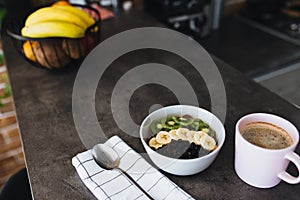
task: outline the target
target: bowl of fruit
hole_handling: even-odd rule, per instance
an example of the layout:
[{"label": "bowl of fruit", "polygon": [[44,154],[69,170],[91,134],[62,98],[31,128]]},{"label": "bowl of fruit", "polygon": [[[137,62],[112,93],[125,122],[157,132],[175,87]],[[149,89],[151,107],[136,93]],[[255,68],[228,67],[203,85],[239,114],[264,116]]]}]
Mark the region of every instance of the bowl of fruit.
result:
[{"label": "bowl of fruit", "polygon": [[155,165],[162,170],[175,175],[190,175],[198,173],[208,168],[217,156],[223,145],[225,140],[225,130],[221,121],[212,113],[204,109],[198,107],[186,105],[176,105],[172,106],[164,107],[153,112],[146,117],[143,121],[140,128],[140,135],[141,141],[148,155]]},{"label": "bowl of fruit", "polygon": [[82,60],[100,41],[100,36],[101,20],[100,15],[97,10],[89,6],[73,4],[70,4],[64,1],[59,2],[39,8],[31,12],[20,21],[12,21],[7,28],[7,33],[12,39],[14,45],[17,49],[28,61],[36,66],[51,69],[61,68],[71,64],[74,61]]}]

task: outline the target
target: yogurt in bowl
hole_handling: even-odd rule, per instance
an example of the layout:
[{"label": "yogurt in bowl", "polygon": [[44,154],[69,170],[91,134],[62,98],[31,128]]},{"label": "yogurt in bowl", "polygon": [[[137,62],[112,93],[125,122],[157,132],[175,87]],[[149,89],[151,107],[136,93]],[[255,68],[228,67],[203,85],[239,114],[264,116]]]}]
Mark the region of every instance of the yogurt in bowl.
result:
[{"label": "yogurt in bowl", "polygon": [[[175,105],[173,106],[168,106],[157,110],[148,115],[143,121],[140,128],[140,135],[141,141],[148,155],[155,165],[162,170],[175,175],[190,175],[198,173],[210,166],[217,156],[225,141],[225,130],[221,121],[212,113],[204,109],[198,107],[187,105]],[[179,154],[167,154],[161,151],[166,145],[178,146]],[[153,126],[157,120],[162,120],[167,123],[158,124],[153,131]],[[205,125],[196,127],[200,123]],[[215,141],[215,144],[211,139],[212,137]],[[189,151],[195,149],[198,151]],[[204,149],[202,152],[198,149]],[[175,120],[171,120],[173,116]],[[176,119],[181,120],[182,121],[176,121]],[[195,152],[198,156],[194,156]],[[175,150],[171,150],[172,153]],[[191,157],[190,154],[194,154]]]}]

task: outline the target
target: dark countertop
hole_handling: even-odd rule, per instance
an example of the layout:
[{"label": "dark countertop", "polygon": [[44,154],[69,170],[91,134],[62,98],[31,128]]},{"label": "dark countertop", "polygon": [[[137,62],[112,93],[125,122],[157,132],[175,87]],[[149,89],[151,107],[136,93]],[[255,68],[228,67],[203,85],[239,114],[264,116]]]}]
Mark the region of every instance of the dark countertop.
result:
[{"label": "dark countertop", "polygon": [[[16,51],[9,40],[4,35],[3,45],[18,118],[32,190],[35,199],[95,199],[81,181],[71,163],[72,157],[85,149],[75,128],[72,113],[72,89],[79,66],[74,66],[61,71],[50,71],[34,67],[23,59]],[[216,63],[224,81],[227,97],[227,114],[225,124],[227,137],[224,145],[216,160],[208,169],[201,173],[192,176],[182,177],[166,174],[173,181],[197,199],[264,199],[268,200],[281,199],[299,199],[300,191],[300,185],[290,185],[283,182],[271,189],[257,189],[242,182],[235,173],[233,166],[234,152],[234,125],[239,118],[247,113],[258,112],[274,113],[282,116],[291,121],[300,129],[300,110],[278,96],[250,80],[245,76],[230,66],[215,58]],[[122,132],[115,124],[110,107],[112,90],[119,78],[123,74],[133,66],[149,61],[164,62],[175,68],[187,77],[193,86],[198,96],[200,106],[210,110],[210,101],[207,90],[202,78],[192,70],[185,70],[190,69],[187,63],[175,56],[165,52],[146,50],[133,52],[119,59],[110,66],[101,79],[96,95],[96,109],[98,118],[103,127],[107,137],[117,134],[138,152],[144,152],[140,140]],[[157,85],[150,85],[137,89],[130,101],[130,113],[135,122],[140,123],[147,114],[151,105],[158,103],[164,105],[176,104],[177,100],[172,93],[165,88]],[[113,19],[103,23],[103,39],[121,31],[137,27],[150,26],[161,26],[154,19],[141,12],[123,13]],[[292,165],[288,170],[295,175],[296,171]],[[300,153],[300,144],[295,151]],[[134,130],[134,134],[138,135],[138,130]]]},{"label": "dark countertop", "polygon": [[240,15],[233,15],[222,18],[220,29],[215,31],[210,35],[205,38],[196,38],[199,42],[206,50],[215,55],[244,74],[251,78],[255,78],[275,71],[286,67],[300,61],[300,46],[287,42],[279,38],[247,24],[242,21]]}]

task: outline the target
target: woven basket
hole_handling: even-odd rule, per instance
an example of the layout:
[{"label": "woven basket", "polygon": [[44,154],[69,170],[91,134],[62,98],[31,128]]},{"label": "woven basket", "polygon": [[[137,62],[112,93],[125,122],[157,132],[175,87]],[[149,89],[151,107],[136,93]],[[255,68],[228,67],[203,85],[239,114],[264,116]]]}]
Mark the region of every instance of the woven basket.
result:
[{"label": "woven basket", "polygon": [[[14,20],[8,26],[6,30],[8,34],[12,39],[14,45],[18,52],[22,54],[26,60],[35,66],[51,69],[56,69],[71,65],[79,60],[83,60],[85,57],[100,41],[101,18],[99,12],[95,9],[89,6],[83,5],[73,4],[71,5],[82,9],[95,19],[95,23],[91,26],[85,31],[85,37],[76,39],[61,37],[35,38],[30,38],[21,36],[21,30],[25,23],[26,15],[23,20],[18,21]],[[29,57],[24,50],[25,44],[28,52],[32,52]]]}]

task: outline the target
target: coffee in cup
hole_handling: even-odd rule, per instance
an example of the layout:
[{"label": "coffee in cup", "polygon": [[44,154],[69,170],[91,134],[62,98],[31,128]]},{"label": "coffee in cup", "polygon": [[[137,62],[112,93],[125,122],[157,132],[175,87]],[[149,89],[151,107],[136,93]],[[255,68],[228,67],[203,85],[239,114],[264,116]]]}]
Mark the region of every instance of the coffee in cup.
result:
[{"label": "coffee in cup", "polygon": [[252,122],[248,124],[247,124],[243,127],[241,131],[241,135],[249,142],[257,146],[268,149],[281,149],[286,148],[292,145],[293,144],[293,140],[289,134],[283,129],[273,124],[265,122]]}]

